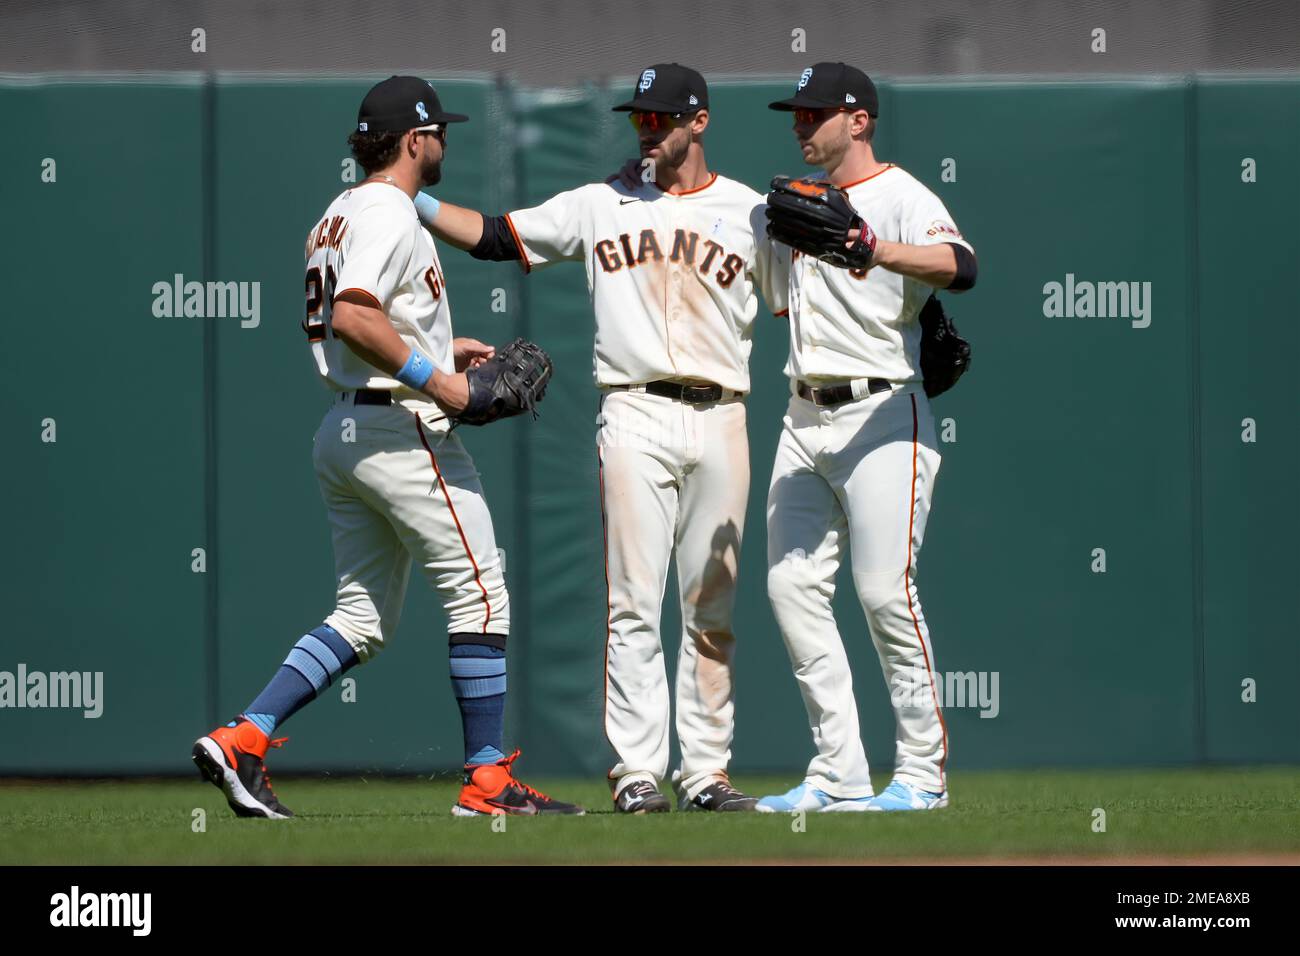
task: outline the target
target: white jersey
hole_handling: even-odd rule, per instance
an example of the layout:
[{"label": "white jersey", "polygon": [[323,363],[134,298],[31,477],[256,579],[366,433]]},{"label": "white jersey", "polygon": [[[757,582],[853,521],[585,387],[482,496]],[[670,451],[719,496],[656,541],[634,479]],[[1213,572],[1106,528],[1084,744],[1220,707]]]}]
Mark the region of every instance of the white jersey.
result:
[{"label": "white jersey", "polygon": [[432,238],[419,223],[412,200],[398,187],[377,180],[340,193],[308,236],[306,246],[307,274],[307,316],[304,324],[319,372],[332,389],[345,391],[363,388],[391,390],[404,389],[396,380],[373,367],[333,334],[330,323],[333,300],[344,291],[362,292],[374,306],[383,310],[404,342],[428,355],[438,369],[446,373],[454,373],[450,311],[443,275]]},{"label": "white jersey", "polygon": [[628,385],[666,379],[708,381],[739,392],[749,391],[748,362],[757,307],[756,288],[775,312],[784,310],[787,269],[774,263],[772,245],[765,235],[764,197],[743,184],[715,174],[706,185],[675,196],[648,182],[631,191],[619,184],[592,184],[559,194],[540,206],[507,215],[526,271],[566,260],[584,261],[595,315],[594,377],[598,386]]},{"label": "white jersey", "polygon": [[[860,271],[834,267],[811,257],[794,253],[789,273],[789,315],[791,350],[785,374],[814,384],[877,377],[896,383],[921,382],[919,311],[933,290],[922,282],[882,268]],[[880,239],[914,245],[953,243],[974,250],[961,236],[945,206],[937,196],[907,172],[891,164],[871,176],[845,187],[851,203]]]}]

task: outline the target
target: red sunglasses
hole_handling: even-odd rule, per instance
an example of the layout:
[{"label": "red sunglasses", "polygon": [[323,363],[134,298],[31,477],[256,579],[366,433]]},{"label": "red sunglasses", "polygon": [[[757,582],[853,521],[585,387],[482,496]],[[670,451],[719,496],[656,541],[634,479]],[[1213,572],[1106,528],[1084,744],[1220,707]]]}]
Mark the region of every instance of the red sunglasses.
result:
[{"label": "red sunglasses", "polygon": [[638,131],[658,132],[662,130],[669,130],[681,124],[683,117],[694,114],[641,111],[631,111],[629,115],[629,120]]},{"label": "red sunglasses", "polygon": [[833,113],[854,111],[842,107],[840,108],[797,108],[793,110],[795,122],[802,125],[814,125],[824,121]]}]

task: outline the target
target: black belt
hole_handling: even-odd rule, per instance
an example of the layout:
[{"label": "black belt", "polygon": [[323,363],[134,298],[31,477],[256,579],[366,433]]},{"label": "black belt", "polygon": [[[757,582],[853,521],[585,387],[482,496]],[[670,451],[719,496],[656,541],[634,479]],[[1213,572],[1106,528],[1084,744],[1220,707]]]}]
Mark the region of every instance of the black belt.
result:
[{"label": "black belt", "polygon": [[344,401],[350,401],[356,405],[390,406],[393,402],[392,394],[389,390],[361,389],[351,393],[344,392]]},{"label": "black belt", "polygon": [[[723,398],[724,390],[722,386],[715,384],[692,385],[667,381],[653,381],[644,384],[647,393],[670,398],[689,404],[705,404],[719,401]],[[612,387],[624,391],[632,386],[623,385]]]},{"label": "black belt", "polygon": [[[821,406],[840,404],[854,399],[852,386],[847,384],[823,387],[819,388],[810,386],[802,381],[798,381],[796,389],[798,396]],[[886,380],[878,378],[869,378],[868,383],[868,393],[872,394],[884,391],[891,391],[893,386]]]}]

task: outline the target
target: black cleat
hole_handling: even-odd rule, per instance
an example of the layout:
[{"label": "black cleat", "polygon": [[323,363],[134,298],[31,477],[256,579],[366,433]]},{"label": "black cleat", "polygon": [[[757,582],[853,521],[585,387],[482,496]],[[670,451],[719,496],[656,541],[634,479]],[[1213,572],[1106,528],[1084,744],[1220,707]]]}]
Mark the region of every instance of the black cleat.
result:
[{"label": "black cleat", "polygon": [[641,780],[631,783],[620,791],[615,800],[615,810],[622,813],[637,814],[668,812],[671,808],[670,801],[660,792],[656,786],[648,781]]},{"label": "black cleat", "polygon": [[696,810],[721,812],[754,811],[759,799],[748,796],[736,789],[725,778],[714,782],[689,799],[683,793],[679,800],[679,810]]},{"label": "black cleat", "polygon": [[279,802],[272,789],[264,760],[268,747],[280,747],[287,738],[272,740],[247,719],[237,718],[236,727],[222,726],[196,741],[192,750],[192,758],[203,778],[223,791],[230,806],[237,816],[282,819],[292,817],[293,813]]}]

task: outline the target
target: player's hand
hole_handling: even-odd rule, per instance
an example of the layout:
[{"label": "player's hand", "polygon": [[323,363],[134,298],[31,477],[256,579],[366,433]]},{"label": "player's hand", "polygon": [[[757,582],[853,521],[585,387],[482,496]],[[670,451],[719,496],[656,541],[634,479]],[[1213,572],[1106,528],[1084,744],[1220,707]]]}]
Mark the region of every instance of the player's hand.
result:
[{"label": "player's hand", "polygon": [[872,259],[866,268],[869,270],[879,264],[876,254],[879,249],[879,243],[870,227],[864,221],[862,227],[855,227],[848,230],[845,243],[845,248],[852,248],[857,242],[860,236],[872,251]]},{"label": "player's hand", "polygon": [[629,159],[618,171],[606,178],[605,183],[610,184],[620,184],[631,190],[638,188],[646,182],[643,178],[643,160],[637,159]]},{"label": "player's hand", "polygon": [[463,372],[468,369],[477,367],[483,364],[494,356],[496,350],[491,346],[469,337],[454,338],[452,343],[455,366],[457,372]]},{"label": "player's hand", "polygon": [[462,372],[455,374],[447,374],[436,371],[426,384],[424,390],[448,416],[454,416],[465,410],[469,402],[469,385],[466,375]]}]

